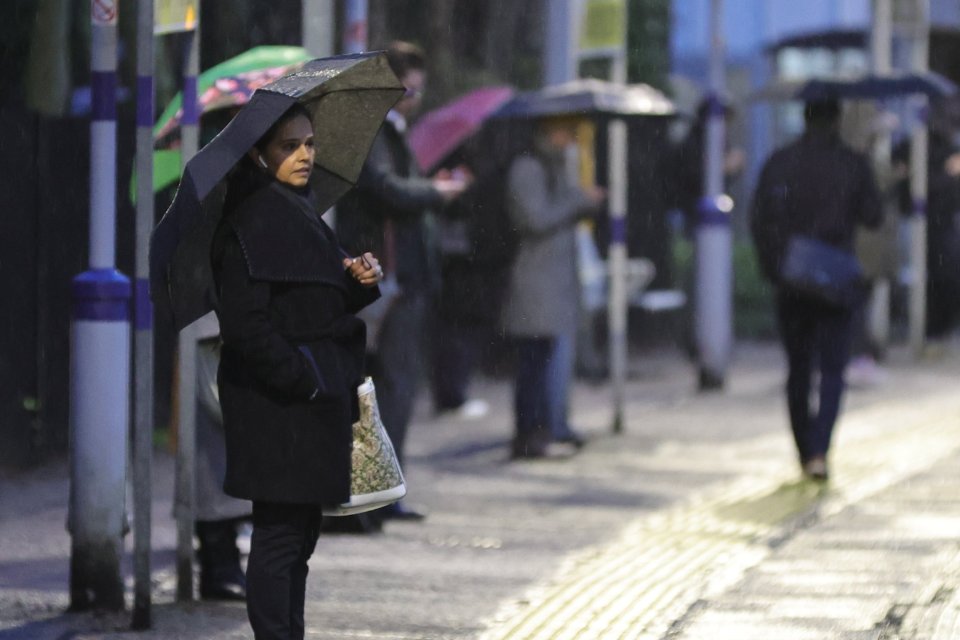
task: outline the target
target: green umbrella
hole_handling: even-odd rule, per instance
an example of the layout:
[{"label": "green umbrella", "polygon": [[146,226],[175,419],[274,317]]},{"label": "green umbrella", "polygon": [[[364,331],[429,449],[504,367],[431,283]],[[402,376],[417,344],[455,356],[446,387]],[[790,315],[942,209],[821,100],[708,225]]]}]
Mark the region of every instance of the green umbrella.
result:
[{"label": "green umbrella", "polygon": [[[235,76],[247,72],[276,67],[287,66],[305,62],[311,59],[311,55],[303,47],[270,45],[255,47],[235,57],[218,64],[201,73],[198,77],[198,96],[201,95],[219,79],[228,76]],[[154,126],[154,136],[158,135],[178,113],[182,106],[182,93],[178,93],[165,108]]]},{"label": "green umbrella", "polygon": [[[219,80],[266,69],[290,70],[295,65],[301,64],[312,58],[303,47],[287,46],[258,46],[212,67],[202,73],[198,78],[198,96],[202,96]],[[177,148],[155,150],[153,158],[153,191],[158,192],[176,183],[179,179],[182,168],[181,154]],[[178,125],[178,120],[182,105],[182,93],[178,93],[166,107],[153,128],[154,139],[162,136],[168,139],[170,130]],[[136,172],[131,176],[130,191],[131,202],[136,203]],[[219,104],[203,105],[203,112],[223,107]],[[249,88],[247,93],[252,93],[253,88]],[[243,102],[237,101],[236,105],[229,106],[237,106]]]}]

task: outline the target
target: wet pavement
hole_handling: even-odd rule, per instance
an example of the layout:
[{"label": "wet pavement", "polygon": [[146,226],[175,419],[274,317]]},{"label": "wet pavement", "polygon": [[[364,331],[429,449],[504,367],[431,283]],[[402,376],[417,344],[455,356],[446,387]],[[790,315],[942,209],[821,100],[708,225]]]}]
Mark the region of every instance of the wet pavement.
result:
[{"label": "wet pavement", "polygon": [[[478,380],[474,394],[491,402],[491,413],[478,421],[431,415],[427,401],[422,402],[408,444],[409,503],[430,512],[425,523],[389,523],[381,535],[324,535],[311,562],[307,609],[308,638],[433,639],[704,639],[948,639],[960,634],[960,349],[937,361],[916,363],[904,353],[894,352],[884,385],[850,392],[837,433],[830,484],[823,486],[799,479],[781,393],[784,366],[774,345],[740,344],[724,393],[697,394],[691,369],[676,352],[648,353],[633,358],[624,434],[611,435],[608,389],[578,384],[573,404],[574,422],[591,438],[586,450],[571,460],[507,462],[512,397],[506,381]],[[152,631],[129,632],[129,613],[101,616],[66,614],[69,540],[63,526],[69,474],[63,461],[0,481],[0,639],[251,638],[242,605],[217,603],[174,604],[174,523],[170,516],[173,461],[159,453],[155,462],[154,549],[155,607]]]}]

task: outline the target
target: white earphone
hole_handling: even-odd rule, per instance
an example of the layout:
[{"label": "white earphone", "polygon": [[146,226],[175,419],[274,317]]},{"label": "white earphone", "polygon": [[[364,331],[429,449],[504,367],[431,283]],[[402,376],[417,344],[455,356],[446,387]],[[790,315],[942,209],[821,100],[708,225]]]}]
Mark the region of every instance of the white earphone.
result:
[{"label": "white earphone", "polygon": [[258,160],[262,167],[266,169],[268,166],[266,162],[263,158],[262,155],[258,155]]}]

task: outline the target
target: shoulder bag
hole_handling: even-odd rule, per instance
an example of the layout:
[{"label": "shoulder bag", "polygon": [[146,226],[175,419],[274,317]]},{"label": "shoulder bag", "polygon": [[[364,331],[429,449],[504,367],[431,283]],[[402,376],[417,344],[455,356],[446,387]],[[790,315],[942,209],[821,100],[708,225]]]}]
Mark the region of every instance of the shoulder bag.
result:
[{"label": "shoulder bag", "polygon": [[807,236],[798,235],[790,238],[780,272],[780,283],[785,288],[829,306],[844,309],[852,309],[862,301],[866,292],[866,283],[861,265],[853,253]]}]

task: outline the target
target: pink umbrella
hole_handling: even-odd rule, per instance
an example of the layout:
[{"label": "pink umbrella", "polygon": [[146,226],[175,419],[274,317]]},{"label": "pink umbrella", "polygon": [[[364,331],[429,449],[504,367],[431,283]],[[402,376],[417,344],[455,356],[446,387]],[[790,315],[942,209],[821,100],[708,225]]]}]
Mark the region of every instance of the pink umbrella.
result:
[{"label": "pink umbrella", "polygon": [[486,119],[515,95],[510,87],[497,86],[476,89],[439,108],[423,115],[411,129],[408,140],[420,168],[425,173],[431,171],[446,157],[480,129]]}]

